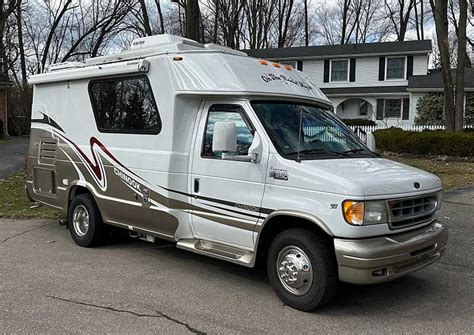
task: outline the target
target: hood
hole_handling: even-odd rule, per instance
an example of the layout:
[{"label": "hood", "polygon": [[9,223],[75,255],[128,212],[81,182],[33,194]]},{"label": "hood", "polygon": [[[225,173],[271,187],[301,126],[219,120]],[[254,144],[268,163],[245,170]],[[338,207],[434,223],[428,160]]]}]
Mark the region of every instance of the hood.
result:
[{"label": "hood", "polygon": [[[305,170],[314,176],[319,179],[318,176],[325,176],[325,178],[337,183],[348,186],[352,191],[364,196],[392,195],[421,192],[438,189],[442,186],[440,179],[436,176],[425,171],[403,164],[389,160],[380,158],[353,158],[349,159],[342,159],[302,161],[300,171]],[[335,187],[334,190],[340,187]]]}]

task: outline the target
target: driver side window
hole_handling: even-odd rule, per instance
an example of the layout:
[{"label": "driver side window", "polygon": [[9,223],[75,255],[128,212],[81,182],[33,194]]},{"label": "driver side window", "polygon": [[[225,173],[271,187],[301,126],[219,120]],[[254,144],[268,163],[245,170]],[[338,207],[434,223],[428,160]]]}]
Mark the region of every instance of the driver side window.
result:
[{"label": "driver side window", "polygon": [[237,136],[237,151],[234,155],[243,156],[248,155],[248,151],[253,141],[253,131],[248,122],[244,119],[243,112],[240,106],[217,105],[210,107],[207,120],[205,133],[201,155],[204,158],[222,158],[222,152],[212,152],[212,145],[214,126],[216,122],[233,122],[236,124]]}]

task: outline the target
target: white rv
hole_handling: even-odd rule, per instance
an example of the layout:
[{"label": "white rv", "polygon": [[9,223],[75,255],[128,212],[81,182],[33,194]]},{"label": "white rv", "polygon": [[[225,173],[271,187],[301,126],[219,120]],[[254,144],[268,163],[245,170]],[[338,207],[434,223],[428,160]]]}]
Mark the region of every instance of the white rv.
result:
[{"label": "white rv", "polygon": [[79,246],[88,247],[98,243],[107,225],[119,226],[149,241],[159,238],[176,242],[177,247],[253,268],[259,256],[266,262],[270,283],[283,302],[297,309],[308,311],[327,303],[335,292],[337,280],[359,284],[378,283],[395,279],[431,264],[445,252],[448,230],[437,218],[441,203],[441,181],[432,174],[379,157],[334,115],[330,101],[304,74],[288,66],[249,57],[240,52],[210,44],[203,45],[181,37],[162,35],[136,39],[129,50],[116,55],[94,58],[82,63],[68,63],[51,66],[47,72],[29,78],[34,87],[30,146],[28,156],[27,192],[34,201],[64,211],[72,237]]}]

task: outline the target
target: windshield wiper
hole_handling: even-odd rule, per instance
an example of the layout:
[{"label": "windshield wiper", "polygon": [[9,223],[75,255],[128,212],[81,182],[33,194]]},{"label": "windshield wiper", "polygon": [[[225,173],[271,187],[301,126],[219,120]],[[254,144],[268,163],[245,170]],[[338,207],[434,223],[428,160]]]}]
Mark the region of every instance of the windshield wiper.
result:
[{"label": "windshield wiper", "polygon": [[358,149],[353,149],[344,151],[343,153],[345,154],[354,153],[361,152],[365,152],[369,151],[369,150],[361,148],[356,148]]},{"label": "windshield wiper", "polygon": [[[344,152],[333,151],[328,149],[303,149],[305,150],[300,150],[299,152],[300,156],[301,154],[305,155],[316,154],[322,153],[322,154],[326,153],[335,154],[341,156],[350,156]],[[297,152],[292,152],[287,155],[296,155],[299,153]]]}]

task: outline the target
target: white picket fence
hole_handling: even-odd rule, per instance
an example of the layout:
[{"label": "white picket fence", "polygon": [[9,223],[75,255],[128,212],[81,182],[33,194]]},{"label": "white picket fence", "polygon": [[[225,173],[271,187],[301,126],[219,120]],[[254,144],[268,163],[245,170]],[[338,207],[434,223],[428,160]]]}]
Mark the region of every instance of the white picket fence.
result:
[{"label": "white picket fence", "polygon": [[[330,131],[328,131],[327,127],[304,127],[304,136],[309,142],[312,138],[316,138],[321,141],[337,141],[337,137],[343,136],[339,129],[335,127],[331,127]],[[367,133],[378,130],[391,128],[384,126],[350,126],[349,128],[353,130],[358,137],[365,143],[367,143]],[[426,130],[442,130],[446,128],[443,126],[437,126],[428,125],[424,126],[403,126],[397,127],[404,130],[409,131],[415,131],[420,132]],[[464,127],[467,128],[473,129],[474,127],[473,125]]]},{"label": "white picket fence", "polygon": [[[376,126],[349,126],[358,136],[362,141],[366,142],[366,134],[369,132],[375,132],[376,130],[387,129],[391,127],[378,125]],[[438,125],[429,125],[417,126],[411,125],[413,126],[397,126],[397,128],[400,128],[406,131],[413,131],[420,132],[426,130],[444,130],[446,126]],[[464,127],[464,129],[474,129],[474,125],[469,125]]]},{"label": "white picket fence", "polygon": [[[417,131],[417,132],[425,130],[441,130],[445,129],[445,126],[439,125],[427,125],[417,126],[414,125],[410,126],[397,126],[397,128],[400,128],[406,131]],[[382,125],[378,125],[376,126],[350,126],[351,130],[359,129],[365,132],[373,132],[377,130],[385,129],[390,128],[390,127]],[[468,126],[465,128],[473,128],[474,126]]]}]

